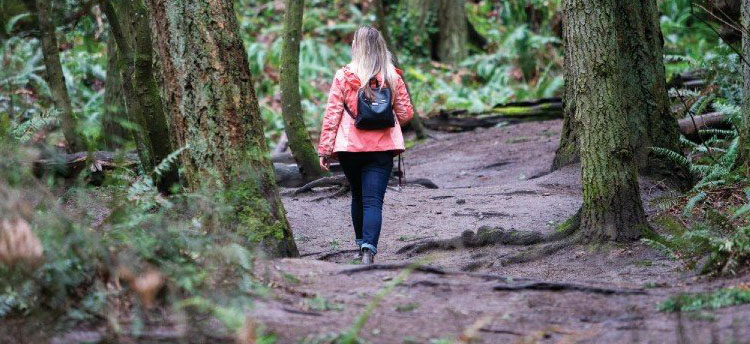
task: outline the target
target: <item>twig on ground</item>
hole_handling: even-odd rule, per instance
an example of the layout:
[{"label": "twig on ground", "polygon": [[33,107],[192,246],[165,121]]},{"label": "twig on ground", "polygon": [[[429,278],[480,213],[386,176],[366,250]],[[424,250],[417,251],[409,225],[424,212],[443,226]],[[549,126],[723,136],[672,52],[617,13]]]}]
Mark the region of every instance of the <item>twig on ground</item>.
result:
[{"label": "twig on ground", "polygon": [[300,310],[284,307],[282,307],[282,310],[289,313],[305,315],[312,316],[322,316],[322,314],[317,312],[307,311]]}]

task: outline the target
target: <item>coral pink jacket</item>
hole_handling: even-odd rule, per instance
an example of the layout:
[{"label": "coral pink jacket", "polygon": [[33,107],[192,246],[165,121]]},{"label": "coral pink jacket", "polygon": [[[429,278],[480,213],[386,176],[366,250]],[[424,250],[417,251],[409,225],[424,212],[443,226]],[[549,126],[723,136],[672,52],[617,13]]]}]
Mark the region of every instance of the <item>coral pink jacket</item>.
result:
[{"label": "coral pink jacket", "polygon": [[[405,148],[401,127],[413,117],[413,108],[404,83],[401,76],[401,71],[397,70],[398,75],[395,87],[391,86],[394,93],[394,112],[398,120],[394,127],[381,130],[360,130],[355,127],[354,120],[344,109],[344,100],[353,116],[357,116],[357,92],[360,86],[360,81],[348,65],[336,72],[329,94],[326,110],[323,119],[318,150],[319,156],[335,157],[336,152],[363,152],[386,151],[403,152]],[[382,75],[377,75],[378,81],[382,83]]]}]

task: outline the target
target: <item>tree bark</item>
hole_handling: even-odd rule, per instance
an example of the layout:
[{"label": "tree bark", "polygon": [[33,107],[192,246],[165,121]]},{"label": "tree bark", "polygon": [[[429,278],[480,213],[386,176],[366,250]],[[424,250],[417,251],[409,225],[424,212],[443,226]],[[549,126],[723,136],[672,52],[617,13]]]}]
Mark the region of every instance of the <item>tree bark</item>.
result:
[{"label": "tree bark", "polygon": [[76,130],[76,120],[73,111],[60,61],[59,50],[56,35],[56,28],[53,21],[52,15],[51,2],[46,0],[37,0],[35,4],[39,27],[41,44],[46,71],[46,79],[52,94],[53,101],[55,106],[60,112],[60,118],[61,126],[67,145],[67,149],[72,152],[80,151],[86,149],[84,142],[78,134]]},{"label": "tree bark", "polygon": [[[175,150],[170,141],[169,129],[166,114],[152,68],[152,50],[151,32],[148,20],[149,15],[141,0],[118,1],[101,0],[102,7],[110,22],[110,27],[120,53],[120,68],[126,102],[130,118],[142,128],[136,136],[139,155],[145,171],[152,171]],[[177,166],[173,164],[168,170],[155,173],[153,177],[160,191],[169,192],[172,186],[179,183],[179,176]]]},{"label": "tree bark", "polygon": [[438,13],[437,20],[438,26],[437,51],[437,55],[440,61],[451,64],[456,65],[468,56],[467,44],[468,30],[466,19],[465,1],[461,0],[440,0],[438,6]]},{"label": "tree bark", "polygon": [[304,0],[287,0],[284,21],[280,77],[280,83],[282,107],[282,115],[284,120],[288,143],[298,167],[304,179],[309,180],[317,179],[325,174],[320,167],[317,154],[311,142],[310,136],[303,118],[299,89],[299,55],[304,5]]},{"label": "tree bark", "polygon": [[619,21],[621,8],[618,0],[563,0],[563,8],[567,21],[564,27],[566,38],[566,66],[572,69],[572,83],[575,87],[575,118],[580,125],[579,132],[583,195],[580,229],[582,235],[592,241],[629,241],[637,239],[648,225],[641,201],[637,177],[636,150],[633,133],[629,127],[629,117],[634,116],[628,112],[628,74],[622,67],[621,55],[625,53],[616,43],[623,29]]},{"label": "tree bark", "polygon": [[409,11],[414,14],[417,21],[417,26],[422,27],[435,25],[436,33],[430,35],[430,45],[431,57],[438,61],[454,65],[466,58],[468,54],[467,43],[469,32],[464,0],[409,0],[408,7]]},{"label": "tree bark", "polygon": [[[743,74],[743,89],[741,103],[741,127],[739,131],[739,159],[738,170],[746,176],[750,176],[750,66],[741,61]],[[747,30],[750,26],[750,0],[742,0],[741,7],[741,26]],[[750,38],[747,33],[742,33],[742,53],[746,58],[750,58]]]},{"label": "tree bark", "polygon": [[[622,95],[625,100],[626,113],[631,114],[626,118],[632,129],[634,148],[634,159],[640,171],[646,174],[667,178],[680,187],[685,187],[691,182],[689,174],[683,167],[672,164],[651,154],[650,147],[660,147],[679,152],[679,129],[676,118],[672,115],[667,94],[663,56],[662,38],[658,20],[658,9],[655,0],[639,0],[619,3],[616,13],[618,47],[622,53],[616,66],[626,72]],[[575,68],[566,68],[565,100],[566,104],[565,117],[561,140],[553,165],[554,169],[576,161],[578,157],[577,147],[580,143],[576,96],[578,95],[575,75],[568,75],[579,73]],[[568,23],[575,19],[563,17]],[[573,53],[566,50],[566,54]]]},{"label": "tree bark", "polygon": [[122,76],[119,69],[119,53],[114,39],[110,37],[107,43],[107,72],[105,84],[104,107],[104,117],[102,121],[102,140],[106,148],[110,150],[114,150],[121,147],[123,142],[132,136],[126,128],[122,124],[128,117],[126,112],[123,94]]},{"label": "tree bark", "polygon": [[297,256],[298,252],[274,179],[274,175],[263,131],[263,124],[244,47],[240,37],[232,0],[148,0],[158,53],[160,57],[168,109],[178,145],[191,145],[182,158],[187,184],[192,189],[217,186],[223,189],[223,196],[234,211],[222,220],[224,226],[250,241],[258,243],[271,256]]}]

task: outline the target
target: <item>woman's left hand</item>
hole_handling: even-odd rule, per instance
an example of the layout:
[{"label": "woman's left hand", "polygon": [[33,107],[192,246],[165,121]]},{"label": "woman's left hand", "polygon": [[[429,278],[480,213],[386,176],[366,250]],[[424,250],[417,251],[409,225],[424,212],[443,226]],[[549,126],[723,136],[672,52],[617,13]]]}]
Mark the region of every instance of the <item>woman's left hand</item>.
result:
[{"label": "woman's left hand", "polygon": [[327,172],[331,171],[330,170],[330,163],[327,158],[328,157],[320,157],[319,160],[320,165],[321,169]]}]

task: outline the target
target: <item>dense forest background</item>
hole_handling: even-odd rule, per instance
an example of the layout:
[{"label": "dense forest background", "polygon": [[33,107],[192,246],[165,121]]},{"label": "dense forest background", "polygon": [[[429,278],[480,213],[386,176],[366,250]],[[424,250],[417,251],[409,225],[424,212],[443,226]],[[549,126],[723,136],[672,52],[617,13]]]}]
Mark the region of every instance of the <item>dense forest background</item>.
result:
[{"label": "dense forest background", "polygon": [[[338,256],[340,241],[327,239],[324,253],[303,247],[309,238],[296,232],[306,221],[287,217],[284,206],[300,207],[296,197],[316,187],[342,186],[342,181],[311,165],[330,86],[336,71],[350,61],[351,34],[361,25],[380,27],[405,76],[418,119],[407,127],[407,148],[419,147],[450,133],[500,129],[520,123],[562,120],[562,128],[543,129],[545,138],[561,136],[550,170],[559,170],[576,163],[590,164],[591,145],[579,148],[580,142],[634,141],[635,156],[625,168],[607,166],[633,188],[601,193],[619,194],[638,189],[637,171],[649,176],[650,188],[660,190],[657,197],[644,196],[648,214],[644,212],[639,192],[612,201],[601,217],[589,216],[592,195],[618,182],[583,171],[583,209],[548,223],[561,237],[581,228],[581,235],[498,260],[508,263],[527,262],[580,243],[617,241],[616,250],[634,241],[674,264],[681,273],[718,283],[691,293],[671,289],[650,302],[662,313],[700,311],[750,303],[747,274],[750,251],[748,162],[749,108],[742,91],[750,76],[742,74],[750,48],[746,35],[750,15],[741,16],[740,1],[655,0],[661,33],[644,38],[657,49],[632,52],[633,61],[652,61],[647,68],[633,62],[634,75],[649,67],[656,71],[632,82],[666,87],[667,102],[657,104],[626,92],[616,105],[626,109],[667,108],[673,132],[649,132],[662,125],[652,118],[637,121],[602,114],[579,128],[571,119],[575,81],[585,80],[564,57],[566,52],[580,61],[594,61],[608,49],[584,52],[565,45],[564,6],[561,0],[460,1],[444,0],[170,1],[0,0],[0,322],[0,328],[24,338],[52,338],[56,330],[100,334],[97,340],[158,340],[158,325],[171,335],[220,342],[273,343],[280,330],[266,328],[260,316],[245,316],[248,309],[258,309],[278,291],[302,298],[303,312],[339,311],[341,306],[320,295],[297,291],[302,274],[281,270],[271,258]],[[516,233],[496,231],[466,235],[461,229],[444,238],[407,245],[397,253],[420,254],[427,251],[506,244],[546,244],[550,238]],[[427,269],[423,265],[397,264],[386,269],[402,271],[374,292],[364,308],[332,334],[304,339],[308,342],[364,342],[361,334],[372,312],[410,274]],[[606,227],[609,215],[622,222],[650,225],[594,234],[586,229]],[[432,343],[473,341],[478,330],[433,339]],[[609,137],[590,139],[596,125],[615,128]],[[504,143],[526,142],[532,134],[515,131]],[[438,188],[431,180],[413,178],[410,184]],[[466,271],[497,268],[471,263]],[[500,217],[499,213],[479,212],[477,218]],[[231,113],[226,121],[213,120],[216,113]],[[603,111],[594,98],[589,112]],[[196,13],[190,21],[174,13]],[[538,156],[531,151],[522,153],[529,161]],[[452,154],[461,155],[463,147],[454,145]],[[663,48],[663,58],[648,55]],[[406,233],[399,241],[417,241]],[[644,281],[643,290],[659,285]],[[0,333],[0,342],[14,341]],[[416,263],[430,263],[427,255]]]}]

